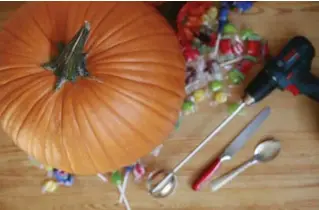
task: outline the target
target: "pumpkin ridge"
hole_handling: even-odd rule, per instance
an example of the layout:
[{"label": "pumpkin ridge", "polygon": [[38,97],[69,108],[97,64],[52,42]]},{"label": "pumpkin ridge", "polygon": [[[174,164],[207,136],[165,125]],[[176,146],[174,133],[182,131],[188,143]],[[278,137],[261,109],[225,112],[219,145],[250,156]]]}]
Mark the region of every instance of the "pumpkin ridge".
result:
[{"label": "pumpkin ridge", "polygon": [[[138,64],[150,65],[149,64],[155,65],[159,65],[167,67],[176,69],[176,71],[180,71],[180,73],[184,75],[184,68],[176,66],[166,63],[162,63],[150,61],[125,61],[121,60],[117,61],[113,60],[110,61],[106,59],[107,60],[98,61],[90,61],[90,66],[91,65],[96,64],[96,65],[100,65],[119,64],[133,64],[131,65]],[[125,68],[121,67],[121,69],[132,70],[132,69]],[[94,68],[92,72],[97,72]],[[91,62],[94,63],[92,64],[91,63]],[[115,68],[113,67],[112,67],[113,69]]]},{"label": "pumpkin ridge", "polygon": [[[153,107],[151,107],[149,103],[144,102],[140,99],[137,99],[134,95],[134,97],[128,94],[121,90],[119,89],[121,88],[115,88],[111,85],[110,85],[107,83],[102,83],[105,85],[122,95],[129,99],[130,99],[144,105],[146,107],[150,110],[155,113],[162,118],[166,119],[168,121],[174,125],[175,123],[176,122],[172,122],[171,119],[164,115],[160,113],[161,112],[157,110]],[[145,101],[147,101],[146,99]],[[174,111],[176,111],[175,109]]]},{"label": "pumpkin ridge", "polygon": [[[5,65],[7,66],[3,66],[3,68],[0,68],[0,73],[7,71],[13,71],[20,70],[24,70],[24,68],[36,69],[40,67],[39,66],[33,65],[18,66],[14,65],[16,66],[10,66],[12,65],[9,66]],[[42,72],[40,71],[36,72],[38,73]]]},{"label": "pumpkin ridge", "polygon": [[[14,82],[19,82],[19,80],[26,79],[28,77],[35,77],[36,74],[40,74],[41,73],[36,73],[32,75],[28,75],[21,77],[23,78],[16,79],[2,85],[0,85],[0,86],[2,89],[4,85],[7,85]],[[10,92],[9,91],[0,98],[1,100],[11,94],[13,93],[11,92],[16,92],[22,88],[19,86],[17,87]],[[27,85],[27,86],[34,83],[35,82],[39,82],[36,78],[34,81],[30,82],[29,81],[29,80],[24,83],[23,85]],[[2,116],[3,112],[1,112],[1,107],[0,109],[0,116]],[[38,78],[43,76],[42,75],[38,77]],[[29,90],[24,90],[27,91]],[[14,99],[16,99],[15,97]],[[28,84],[25,84],[26,83]]]},{"label": "pumpkin ridge", "polygon": [[86,20],[87,18],[86,17],[89,10],[92,4],[92,1],[89,1],[85,12],[83,14],[83,19]]},{"label": "pumpkin ridge", "polygon": [[[160,76],[167,76],[173,78],[179,78],[183,72],[179,73],[178,71],[174,71],[180,74],[173,74],[172,71],[168,72],[169,71],[158,71],[154,72],[146,70],[139,69],[125,68],[118,68],[110,67],[112,68],[107,68],[108,71],[106,72],[110,73],[114,72],[116,76],[118,73],[122,73],[126,71],[129,73],[133,73],[131,72],[137,73],[143,75],[143,74],[151,76],[155,76],[155,77],[159,75]],[[105,74],[97,70],[97,72],[92,72],[94,73],[98,73]]]},{"label": "pumpkin ridge", "polygon": [[[88,146],[86,141],[81,142],[83,143],[84,147],[86,150],[89,158],[92,164],[96,171],[98,171],[98,167],[94,161],[92,157],[92,152],[90,148]],[[77,127],[77,129],[80,135],[78,136],[81,136],[81,130],[78,122],[78,118],[75,112],[74,99],[75,98],[71,97],[71,103],[73,118],[75,119],[75,123]]]},{"label": "pumpkin ridge", "polygon": [[[150,140],[145,134],[142,133],[129,122],[124,118],[112,107],[97,95],[99,93],[92,89],[92,92],[96,95],[98,99],[103,101],[109,108],[112,112],[113,113],[120,119],[121,119],[123,123],[127,125],[128,128],[135,132],[139,134],[141,138],[146,144],[147,145],[151,145],[152,147],[154,143],[151,138]],[[100,89],[101,88],[97,85],[95,85],[96,89]],[[153,143],[150,143],[151,142]]]},{"label": "pumpkin ridge", "polygon": [[74,165],[72,164],[71,157],[69,150],[65,143],[64,135],[63,131],[64,125],[64,106],[65,100],[64,102],[65,96],[68,92],[65,91],[70,91],[70,89],[68,88],[64,88],[61,92],[61,101],[59,101],[60,103],[61,108],[60,109],[60,126],[59,124],[60,131],[60,135],[58,137],[59,141],[60,139],[60,143],[63,147],[63,150],[67,157],[71,170],[74,171],[75,169]]},{"label": "pumpkin ridge", "polygon": [[[90,90],[95,96],[97,100],[102,101],[101,97],[99,97],[95,90],[93,88],[89,87],[88,86],[88,90]],[[112,108],[112,113],[122,120],[123,120],[121,116],[116,112],[114,108],[113,108],[109,105],[107,103],[107,105],[111,110]],[[108,129],[109,133],[112,135],[109,135],[113,137],[111,138],[117,139],[117,137],[115,137],[116,135],[115,136],[112,129]],[[116,143],[121,141],[117,141],[114,143]],[[128,127],[130,127],[129,125]],[[104,100],[103,101],[104,103]],[[125,149],[126,151],[126,148]]]},{"label": "pumpkin ridge", "polygon": [[18,64],[14,65],[10,64],[11,65],[6,65],[1,68],[0,66],[0,72],[4,70],[4,71],[13,69],[28,68],[39,68],[39,66],[35,64]]},{"label": "pumpkin ridge", "polygon": [[48,42],[52,47],[52,41],[47,35],[44,31],[40,23],[38,22],[34,16],[34,13],[30,12],[31,13],[28,13],[33,21],[37,26],[41,32]]},{"label": "pumpkin ridge", "polygon": [[[31,136],[35,136],[34,135],[36,128],[38,128],[42,118],[45,112],[48,111],[47,106],[49,104],[52,97],[52,94],[48,94],[48,96],[46,100],[44,100],[45,103],[40,107],[42,107],[42,111],[40,108],[39,114],[35,121],[37,121],[34,124],[32,129],[29,129],[33,132],[29,135]],[[32,148],[29,147],[32,146],[34,139],[35,138],[31,138],[28,145],[27,146],[28,150],[26,151],[31,151],[31,155],[34,157],[36,157],[35,153],[33,152]],[[19,139],[20,129],[19,132],[17,136],[17,139]],[[45,164],[47,165],[48,164],[47,160],[45,160]]]},{"label": "pumpkin ridge", "polygon": [[14,38],[22,43],[30,50],[32,49],[32,46],[31,46],[19,36],[14,33],[7,28],[6,27],[2,27],[2,31],[0,32],[5,33],[6,33],[10,36]]},{"label": "pumpkin ridge", "polygon": [[137,64],[135,63],[142,64],[152,64],[156,65],[154,64],[165,66],[172,68],[178,69],[182,72],[184,72],[184,68],[180,67],[182,66],[177,66],[164,62],[163,63],[149,60],[133,61],[119,60],[118,61],[114,60],[106,59],[107,60],[102,59],[106,62],[96,63],[94,64],[114,64],[118,63],[133,64]]},{"label": "pumpkin ridge", "polygon": [[[106,151],[105,152],[105,147],[103,145],[100,141],[99,138],[93,128],[89,119],[87,116],[87,112],[85,108],[84,108],[82,103],[79,103],[81,108],[83,112],[86,117],[86,119],[88,119],[85,123],[89,125],[89,129],[88,130],[92,131],[91,132],[95,137],[96,141],[102,150],[106,158],[110,159],[112,163],[112,165],[113,169],[116,164],[117,166],[116,162],[112,156]],[[89,87],[88,90],[91,90],[91,93],[92,91],[93,93],[92,88]],[[112,140],[117,146],[117,142],[114,142],[113,138]]]},{"label": "pumpkin ridge", "polygon": [[125,44],[136,41],[140,39],[143,39],[151,37],[165,36],[167,35],[170,39],[172,35],[173,34],[166,32],[158,33],[154,35],[155,34],[150,32],[150,34],[148,34],[140,35],[131,39],[125,40],[122,41],[110,46],[110,47],[107,48],[96,52],[90,55],[94,57],[95,55],[95,53],[100,52],[113,50],[111,49],[118,47],[123,47],[123,44]]},{"label": "pumpkin ridge", "polygon": [[[52,141],[51,137],[49,142],[49,138],[47,138],[48,132],[45,132],[45,134],[43,138],[45,139],[45,148],[50,148],[49,151],[45,150],[45,157],[48,163],[49,163],[53,162],[50,160],[54,159],[52,153],[52,147],[47,147],[48,143]],[[61,93],[60,93],[58,94],[57,94],[55,99],[53,103],[55,104],[52,107],[51,114],[49,115],[50,117],[46,126],[46,128],[45,130],[47,131],[50,124],[53,121],[52,118],[54,114],[56,107],[58,104],[59,101],[60,103],[62,102],[58,100],[61,95]],[[69,161],[65,161],[68,162],[68,165],[72,172],[73,170],[74,172],[74,167],[72,163]],[[67,155],[66,151],[62,149],[61,151],[64,151],[65,155]],[[50,161],[48,161],[48,155],[49,155]],[[59,142],[61,146],[61,138]],[[61,128],[61,123],[60,126],[57,128]],[[60,119],[60,120],[62,124],[62,119]],[[62,134],[62,129],[61,132]],[[70,170],[65,170],[68,171]],[[49,152],[50,154],[48,154]]]},{"label": "pumpkin ridge", "polygon": [[[40,97],[39,98],[32,106],[31,108],[26,115],[23,120],[19,127],[14,139],[22,139],[19,136],[24,127],[26,122],[27,122],[29,114],[33,111],[37,104],[47,96],[49,95],[50,91],[48,91]],[[29,147],[32,146],[33,142],[33,129],[30,129],[30,132],[31,130],[32,134],[30,134],[31,137],[28,145],[26,145],[25,150],[27,151],[31,151],[32,154],[31,154],[34,158],[34,152],[33,154],[32,148]],[[21,142],[17,141],[16,143],[21,146],[22,145]]]},{"label": "pumpkin ridge", "polygon": [[100,42],[95,44],[96,45],[91,47],[95,47],[97,50],[101,45],[101,44],[108,40],[110,38],[119,31],[124,28],[132,24],[133,23],[134,23],[141,18],[144,17],[144,18],[148,16],[148,15],[152,15],[153,13],[153,11],[148,11],[144,13],[140,14],[139,12],[135,18],[134,16],[134,20],[132,16],[130,20],[124,24],[122,25],[102,39]]},{"label": "pumpkin ridge", "polygon": [[50,9],[49,3],[47,2],[43,2],[47,10],[48,18],[49,21],[51,26],[53,26],[54,25],[52,20],[53,20]]},{"label": "pumpkin ridge", "polygon": [[19,54],[15,52],[10,51],[12,52],[8,51],[0,51],[0,54],[4,54],[16,56],[26,58],[31,60],[34,59],[34,58],[26,56],[25,54]]},{"label": "pumpkin ridge", "polygon": [[[39,80],[35,80],[27,84],[28,89],[21,89],[21,87],[17,87],[17,89],[23,90],[19,92],[17,91],[17,95],[10,100],[6,105],[2,104],[0,105],[4,106],[4,109],[0,110],[0,116],[2,117],[3,113],[7,113],[10,108],[15,108],[19,105],[16,105],[17,102],[16,102],[18,98],[20,98],[34,88],[38,88]],[[7,114],[5,120],[5,122],[3,121],[4,119],[2,118],[1,121],[2,127],[6,129],[4,130],[8,130],[8,127],[10,120],[14,114],[9,115]],[[11,104],[15,103],[15,107]],[[18,102],[20,102],[19,104],[22,102],[20,101]],[[10,136],[14,137],[11,135],[10,135]],[[44,82],[43,84],[45,84]]]},{"label": "pumpkin ridge", "polygon": [[[121,52],[109,55],[104,56],[106,57],[99,58],[95,58],[98,60],[102,59],[103,60],[109,59],[110,58],[119,56],[124,55],[139,53],[144,53],[153,52],[164,53],[175,54],[180,55],[180,51],[173,51],[161,49],[154,48],[150,48],[146,50],[139,50],[129,51]],[[97,57],[106,52],[104,51],[102,51],[95,54],[94,57]]]},{"label": "pumpkin ridge", "polygon": [[[18,135],[24,125],[24,124],[27,120],[30,113],[33,111],[37,104],[38,103],[46,96],[50,93],[50,91],[48,88],[47,90],[42,92],[42,95],[38,96],[38,99],[35,100],[28,111],[26,113],[20,125],[15,126],[20,128],[16,129],[18,130],[16,133],[16,134],[14,138],[14,139],[18,139]],[[46,85],[44,82],[43,86],[39,87],[39,89],[41,89]],[[33,91],[30,89],[28,89],[28,92]],[[34,100],[33,98],[32,101]]]},{"label": "pumpkin ridge", "polygon": [[[48,133],[49,132],[44,132],[44,135],[39,137],[41,137],[41,139],[44,139],[44,148],[48,148],[49,149],[45,149],[44,152],[43,158],[44,158],[45,165],[49,165],[48,157],[49,155],[51,160],[52,159],[51,157],[51,147],[48,147],[49,138],[46,138],[46,136]],[[46,111],[51,113],[51,114],[47,116],[49,116],[49,120],[47,120],[47,125],[42,127],[43,129],[43,130],[47,131],[50,124],[51,121],[52,123],[52,118],[56,103],[57,103],[55,99],[54,101],[52,98],[56,99],[58,95],[54,95],[52,94],[48,100],[52,100],[53,105],[51,107],[51,111],[46,107]],[[34,157],[38,157],[37,156],[33,150],[31,150],[31,153],[34,154]],[[46,105],[47,106],[51,103],[47,103]],[[50,154],[46,154],[49,152]],[[37,127],[34,128],[38,129]],[[41,120],[39,120],[40,123]],[[38,118],[40,119],[42,118]],[[44,115],[44,112],[43,113]],[[45,130],[44,128],[45,127]]]},{"label": "pumpkin ridge", "polygon": [[[118,2],[115,2],[113,6],[109,9],[107,13],[105,13],[105,14],[101,19],[92,30],[90,34],[92,34],[89,36],[91,37],[89,38],[94,37],[95,33],[95,32],[99,27],[104,20],[113,12],[114,12],[114,10],[118,4]],[[87,53],[90,53],[92,47],[96,41],[95,42],[91,42],[93,43],[89,46],[88,47]]]},{"label": "pumpkin ridge", "polygon": [[[33,77],[37,75],[38,74],[43,74],[43,72],[35,72],[35,73],[24,75],[21,77],[15,78],[11,80],[6,82],[7,83],[0,84],[0,88],[4,88],[4,86],[9,85],[11,83],[16,82],[20,82],[18,81],[23,80],[29,77]],[[22,86],[26,85],[25,84],[25,83],[21,85]],[[46,75],[40,75],[43,76],[48,76]],[[14,89],[14,91],[16,90],[18,89]],[[4,97],[8,95],[6,93],[6,95]]]},{"label": "pumpkin ridge", "polygon": [[[116,83],[113,83],[111,84],[115,87],[114,88],[122,89],[129,93],[135,93],[133,94],[138,95],[142,97],[148,98],[150,96],[145,95],[144,93],[140,92],[130,89],[125,88],[122,86],[117,86]],[[156,103],[161,105],[163,108],[168,109],[175,111],[180,111],[180,108],[173,108],[173,106],[170,106],[167,104],[162,103],[162,101],[158,101],[156,96],[155,98],[154,96],[154,98],[151,99],[156,102]],[[108,84],[110,84],[109,82]]]},{"label": "pumpkin ridge", "polygon": [[99,72],[94,75],[99,74],[101,74],[106,75],[111,77],[115,77],[121,79],[126,80],[137,83],[138,84],[143,84],[143,85],[155,87],[167,92],[172,93],[172,95],[179,97],[182,97],[183,95],[184,94],[180,94],[168,89],[165,89],[165,88],[152,83],[148,83],[143,81],[138,81],[131,78],[130,79],[125,77],[120,76],[112,74],[110,74],[107,72]]}]

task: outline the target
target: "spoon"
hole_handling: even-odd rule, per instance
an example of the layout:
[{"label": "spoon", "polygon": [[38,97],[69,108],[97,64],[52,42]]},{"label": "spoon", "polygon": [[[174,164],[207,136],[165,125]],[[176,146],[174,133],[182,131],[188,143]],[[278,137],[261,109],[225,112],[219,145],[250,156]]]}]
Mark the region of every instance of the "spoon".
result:
[{"label": "spoon", "polygon": [[279,141],[274,139],[269,139],[271,140],[264,141],[258,144],[254,152],[254,156],[243,164],[237,168],[222,176],[218,178],[213,181],[211,187],[212,191],[216,191],[236,177],[238,175],[244,171],[248,168],[259,163],[264,163],[272,160],[279,154],[281,146]]}]

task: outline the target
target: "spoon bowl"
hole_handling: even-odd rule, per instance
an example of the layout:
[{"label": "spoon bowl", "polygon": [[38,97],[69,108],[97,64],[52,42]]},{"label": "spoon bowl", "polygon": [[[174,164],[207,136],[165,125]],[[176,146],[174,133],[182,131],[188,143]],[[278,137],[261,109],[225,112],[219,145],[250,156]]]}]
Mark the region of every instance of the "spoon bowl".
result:
[{"label": "spoon bowl", "polygon": [[272,160],[277,157],[280,152],[281,146],[280,141],[273,139],[269,140],[267,140],[257,145],[257,146],[254,152],[254,157],[257,161],[262,162],[267,162]]}]

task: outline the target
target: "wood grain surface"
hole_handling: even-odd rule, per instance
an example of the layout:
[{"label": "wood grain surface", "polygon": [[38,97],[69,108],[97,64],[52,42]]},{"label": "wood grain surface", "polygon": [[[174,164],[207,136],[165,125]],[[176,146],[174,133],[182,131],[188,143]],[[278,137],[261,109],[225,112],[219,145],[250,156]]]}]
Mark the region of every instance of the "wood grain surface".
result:
[{"label": "wood grain surface", "polygon": [[[127,196],[130,201],[133,210],[157,210],[161,209],[190,210],[319,210],[319,105],[303,96],[294,97],[288,92],[276,91],[263,101],[245,110],[245,115],[236,118],[213,140],[178,173],[178,187],[174,195],[164,199],[155,199],[148,195],[143,183],[135,184],[131,179],[128,187]],[[44,171],[29,166],[26,155],[16,147],[4,133],[0,130],[0,210],[117,210],[125,208],[117,204],[118,194],[115,187],[109,184],[104,184],[96,177],[77,177],[75,185],[70,188],[61,188],[55,194],[42,195],[40,191],[41,183],[45,175]],[[252,155],[255,145],[266,137],[274,137],[282,141],[282,150],[278,158],[271,162],[251,168],[216,193],[210,192],[208,188],[200,192],[193,192],[189,184],[196,176],[200,169],[217,155],[238,133],[261,109],[267,105],[271,107],[272,113],[268,119],[234,159],[224,164],[216,176],[221,175],[244,161]],[[272,53],[276,53],[280,48],[290,37],[298,34],[307,36],[319,52],[319,4],[306,2],[296,3],[258,2],[249,13],[234,18],[237,23],[252,27],[256,31],[268,39]],[[213,109],[205,103],[200,106],[200,111],[195,114],[184,119],[179,130],[166,141],[160,157],[150,162],[152,166],[171,168],[194,148],[226,115],[226,107],[222,106]],[[21,3],[0,2],[0,26]],[[314,59],[312,66],[314,74],[319,75],[319,56]]]}]

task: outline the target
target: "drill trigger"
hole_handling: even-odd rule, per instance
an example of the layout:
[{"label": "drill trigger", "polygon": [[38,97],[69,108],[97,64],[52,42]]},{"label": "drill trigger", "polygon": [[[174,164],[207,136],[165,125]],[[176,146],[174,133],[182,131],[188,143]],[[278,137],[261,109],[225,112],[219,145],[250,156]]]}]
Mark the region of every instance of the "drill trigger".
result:
[{"label": "drill trigger", "polygon": [[299,90],[295,85],[291,84],[287,86],[286,89],[287,90],[290,92],[295,96],[296,96],[301,92]]}]

